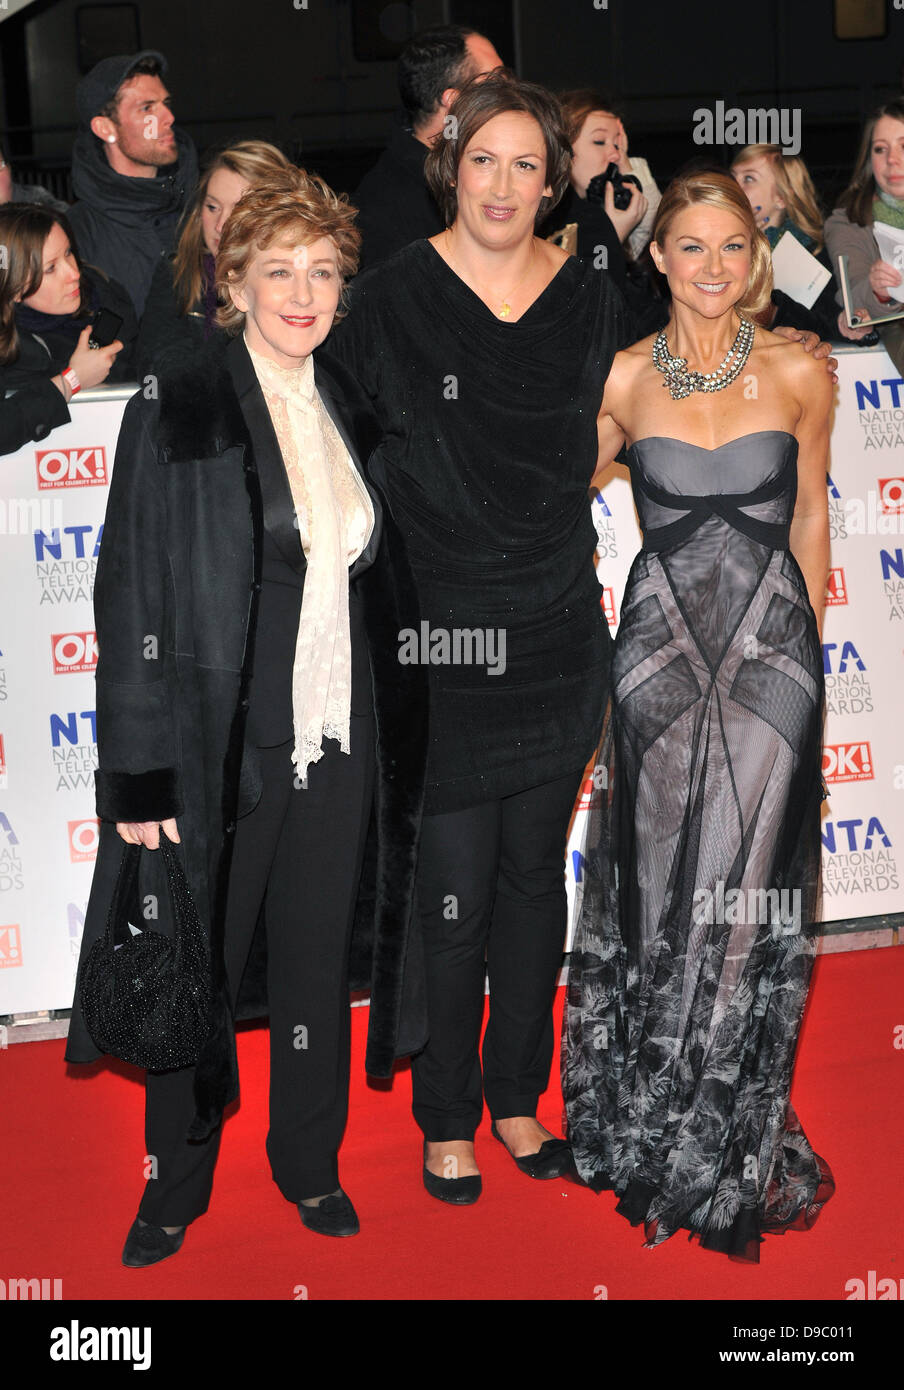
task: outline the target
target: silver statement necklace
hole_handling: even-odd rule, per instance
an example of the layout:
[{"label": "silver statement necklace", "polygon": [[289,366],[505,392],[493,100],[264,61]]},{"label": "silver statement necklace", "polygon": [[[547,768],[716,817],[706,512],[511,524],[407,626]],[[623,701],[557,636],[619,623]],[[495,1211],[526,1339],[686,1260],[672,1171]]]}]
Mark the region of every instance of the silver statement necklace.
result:
[{"label": "silver statement necklace", "polygon": [[652,360],[655,367],[664,374],[663,385],[668,388],[673,400],[683,399],[695,391],[712,392],[724,389],[737,378],[747,361],[754,341],[755,327],[751,321],[739,315],[740,326],[734,341],[717,369],[705,374],[689,369],[685,358],[672,355],[668,347],[665,329],[661,330],[653,343]]}]

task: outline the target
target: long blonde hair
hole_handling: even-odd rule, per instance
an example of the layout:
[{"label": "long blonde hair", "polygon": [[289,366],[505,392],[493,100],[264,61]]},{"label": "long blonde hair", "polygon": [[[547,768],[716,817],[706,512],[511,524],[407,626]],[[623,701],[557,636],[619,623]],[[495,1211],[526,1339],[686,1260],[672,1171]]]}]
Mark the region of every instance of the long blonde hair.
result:
[{"label": "long blonde hair", "polygon": [[734,307],[751,318],[763,310],[770,301],[773,284],[772,259],[768,241],[756,224],[750,204],[734,178],[723,172],[704,170],[675,178],[666,188],[658,208],[651,240],[660,247],[676,215],[686,207],[701,204],[736,213],[751,237],[751,268],[744,296]]},{"label": "long blonde hair", "polygon": [[787,217],[814,242],[813,252],[821,251],[823,244],[823,218],[815,188],[804,161],[798,155],[785,155],[778,144],[755,144],[744,147],[732,160],[731,169],[757,158],[765,158],[771,161],[777,191],[784,203]]},{"label": "long blonde hair", "polygon": [[184,214],[173,265],[173,277],[178,313],[184,317],[193,307],[204,289],[204,257],[207,252],[203,237],[201,211],[207,198],[210,180],[218,170],[225,169],[237,175],[252,188],[282,175],[294,167],[276,146],[263,141],[247,140],[236,144],[214,155],[202,176],[195,194]]}]

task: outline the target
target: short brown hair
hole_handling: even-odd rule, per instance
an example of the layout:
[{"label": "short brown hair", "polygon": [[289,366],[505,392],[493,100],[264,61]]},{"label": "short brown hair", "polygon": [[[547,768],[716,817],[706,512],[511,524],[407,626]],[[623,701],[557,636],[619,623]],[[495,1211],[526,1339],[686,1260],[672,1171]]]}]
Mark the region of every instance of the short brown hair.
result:
[{"label": "short brown hair", "polygon": [[733,177],[723,172],[700,171],[673,179],[664,192],[658,208],[651,240],[660,247],[676,215],[687,207],[702,204],[735,213],[743,223],[751,239],[751,266],[746,293],[734,307],[741,312],[751,316],[757,314],[769,303],[773,286],[771,250],[767,239],[757,226],[749,201]]},{"label": "short brown hair", "polygon": [[876,108],[867,119],[864,129],[851,181],[841,198],[840,205],[851,222],[861,226],[870,226],[873,222],[873,200],[879,194],[872,168],[871,151],[876,126],[881,118],[888,117],[904,124],[904,100],[896,99]]},{"label": "short brown hair", "polygon": [[337,320],[345,313],[345,282],[357,271],[361,234],[354,224],[356,210],[349,205],[346,195],[338,195],[319,177],[290,165],[290,171],[248,191],[236,204],[222,231],[216,262],[216,288],[225,302],[217,309],[216,324],[233,333],[241,332],[246,315],[234,305],[228,291],[242,285],[255,254],[275,244],[309,245],[323,237],[329,238],[336,248],[339,274],[343,284]]},{"label": "short brown hair", "polygon": [[425,176],[429,187],[449,226],[454,222],[458,210],[456,184],[460,162],[468,145],[484,125],[495,116],[508,112],[521,112],[532,117],[540,127],[546,150],[545,182],[552,188],[552,196],[541,199],[535,221],[538,225],[549,210],[559,202],[567,186],[572,154],[558,98],[542,86],[523,81],[508,69],[500,68],[483,77],[475,77],[463,86],[449,111],[452,133],[448,138],[443,131],[435,139],[425,162]]}]

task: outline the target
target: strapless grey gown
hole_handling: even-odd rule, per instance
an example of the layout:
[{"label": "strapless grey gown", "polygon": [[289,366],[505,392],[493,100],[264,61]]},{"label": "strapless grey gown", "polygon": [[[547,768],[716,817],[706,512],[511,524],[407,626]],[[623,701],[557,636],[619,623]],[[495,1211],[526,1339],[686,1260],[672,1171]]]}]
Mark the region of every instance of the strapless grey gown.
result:
[{"label": "strapless grey gown", "polygon": [[641,440],[629,450],[633,491],[644,538],[628,579],[613,656],[612,707],[599,753],[610,781],[589,819],[585,894],[571,959],[564,1023],[562,1075],[567,1131],[581,1177],[595,1190],[614,1189],[619,1209],[655,1246],[682,1228],[709,1247],[755,1261],[763,1233],[810,1226],[834,1187],[828,1166],[812,1150],[788,1101],[794,1056],[815,953],[820,854],[821,752],[824,688],[820,640],[802,574],[787,545],[796,494],[797,440],[783,431],[761,431],[711,450],[662,436]]}]

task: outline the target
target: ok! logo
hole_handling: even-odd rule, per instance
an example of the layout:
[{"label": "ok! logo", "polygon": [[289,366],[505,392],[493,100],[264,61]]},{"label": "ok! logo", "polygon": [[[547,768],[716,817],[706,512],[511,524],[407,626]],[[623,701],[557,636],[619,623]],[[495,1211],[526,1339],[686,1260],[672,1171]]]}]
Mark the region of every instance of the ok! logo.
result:
[{"label": "ok! logo", "polygon": [[35,451],[38,490],[104,485],[109,481],[104,446],[91,446]]},{"label": "ok! logo", "polygon": [[869,741],[848,744],[826,745],[823,750],[822,769],[826,781],[836,783],[874,779],[873,763]]},{"label": "ok! logo", "polygon": [[53,666],[54,674],[73,673],[94,673],[98,657],[97,635],[93,630],[88,632],[55,634],[51,635]]},{"label": "ok! logo", "polygon": [[825,602],[827,606],[847,604],[848,600],[844,570],[842,567],[830,569],[827,585]]}]

